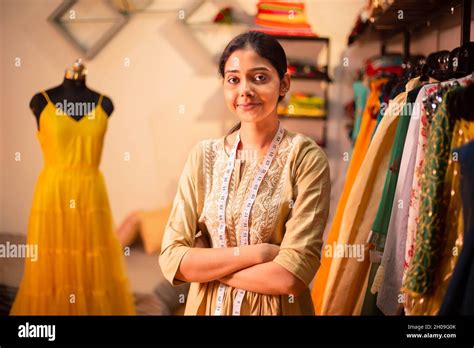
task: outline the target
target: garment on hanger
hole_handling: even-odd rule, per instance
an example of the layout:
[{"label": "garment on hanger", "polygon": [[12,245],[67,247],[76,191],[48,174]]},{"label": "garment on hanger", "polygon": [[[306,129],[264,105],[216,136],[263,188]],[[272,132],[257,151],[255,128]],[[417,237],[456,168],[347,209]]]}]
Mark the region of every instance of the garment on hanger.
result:
[{"label": "garment on hanger", "polygon": [[[389,102],[391,98],[390,97],[392,93],[391,93],[397,82],[401,78],[397,75],[393,74],[386,76],[390,79],[389,80],[383,87],[380,94],[379,99],[380,105],[388,105]],[[373,131],[372,136],[373,137],[382,118],[384,114],[385,108],[380,108],[379,112],[377,114],[376,120],[376,124]],[[404,91],[403,89],[402,92]]]},{"label": "garment on hanger", "polygon": [[[273,261],[285,268],[306,284],[307,288],[297,297],[268,295],[246,290],[240,310],[240,315],[314,315],[314,310],[309,287],[319,263],[323,233],[329,210],[330,188],[329,166],[324,152],[309,138],[297,133],[285,131],[273,161],[258,190],[252,210],[249,225],[249,244],[268,243],[280,245],[280,252]],[[200,141],[191,152],[183,172],[163,240],[159,262],[164,275],[169,282],[175,285],[184,283],[175,277],[184,254],[193,246],[196,232],[200,231],[209,238],[214,248],[218,243],[218,204],[222,186],[222,179],[228,160],[224,138]],[[225,217],[226,240],[230,248],[240,245],[241,226],[240,216],[252,187],[251,181],[257,175],[263,158],[245,160],[237,159],[230,181]],[[214,315],[220,281],[202,283],[191,283],[185,310],[185,315]],[[232,315],[234,299],[239,289],[227,286],[224,293],[221,315]]]},{"label": "garment on hanger", "polygon": [[[359,133],[357,137],[352,156],[347,173],[345,182],[333,220],[331,227],[326,240],[326,245],[332,245],[337,242],[340,230],[341,220],[344,214],[346,203],[353,184],[371,141],[371,135],[375,126],[376,120],[376,116],[380,108],[379,96],[381,89],[388,80],[385,76],[371,80],[370,85],[370,92],[362,119]],[[331,265],[333,258],[332,253],[322,253],[321,264],[315,277],[312,294],[316,314],[323,314],[323,304],[326,300],[326,294],[325,290]]]},{"label": "garment on hanger", "polygon": [[377,297],[377,306],[384,315],[400,315],[403,309],[403,302],[404,296],[400,289],[402,284],[402,280],[405,257],[405,251],[407,231],[408,215],[410,203],[410,195],[414,174],[416,154],[421,118],[421,114],[424,113],[423,100],[426,96],[428,90],[434,85],[424,85],[420,90],[413,106],[413,112],[409,124],[401,160],[399,174],[393,202],[391,210],[390,223],[388,228],[386,244],[383,254],[380,267],[383,267],[383,275]]},{"label": "garment on hanger", "polygon": [[439,313],[441,315],[474,315],[474,225],[473,221],[474,211],[474,163],[471,158],[474,158],[474,140],[454,151],[459,154],[460,172],[461,177],[460,182],[460,188],[463,206],[464,227],[463,246],[457,262]]},{"label": "garment on hanger", "polygon": [[355,105],[354,116],[354,125],[352,133],[352,142],[355,143],[357,136],[359,132],[363,113],[365,108],[368,96],[369,91],[363,81],[355,81],[353,84],[354,101]]},{"label": "garment on hanger", "polygon": [[[416,234],[422,190],[422,183],[425,160],[424,161],[427,148],[427,142],[429,129],[432,115],[426,107],[421,108],[420,120],[420,124],[416,149],[414,174],[410,196],[410,202],[408,211],[407,232],[405,251],[405,258],[403,270],[402,283],[404,282],[408,268],[414,253],[416,238]],[[426,91],[427,96],[435,93],[438,89],[438,85],[428,86]]]},{"label": "garment on hanger", "polygon": [[[389,157],[399,118],[401,108],[405,103],[407,93],[405,91],[390,102],[382,119],[378,130],[374,136],[349,194],[344,214],[341,218],[340,229],[338,235],[337,245],[358,248],[363,251],[362,257],[338,257],[332,259],[329,274],[327,278],[326,292],[327,296],[322,314],[335,315],[356,315],[360,314],[364,294],[367,281],[367,273],[370,265],[367,245],[367,241],[377,209],[377,205],[380,200],[385,176],[389,163]],[[410,91],[419,83],[417,78],[406,84],[406,90]],[[365,135],[370,138],[371,132]]]},{"label": "garment on hanger", "polygon": [[420,208],[419,225],[416,235],[416,241],[415,252],[408,270],[406,278],[403,284],[403,289],[409,296],[406,304],[407,314],[414,315],[436,315],[439,310],[450,278],[462,246],[462,226],[461,201],[458,187],[459,183],[459,164],[457,160],[453,160],[453,150],[474,138],[474,131],[473,122],[462,119],[457,119],[448,113],[447,106],[452,95],[464,87],[452,87],[446,92],[442,92],[442,101],[434,113],[428,137],[428,146],[425,160],[423,188],[424,193]]},{"label": "garment on hanger", "polygon": [[[400,291],[404,272],[414,249],[413,235],[415,226],[408,226],[409,213],[417,203],[420,190],[412,190],[412,184],[416,183],[421,171],[415,172],[415,163],[418,156],[426,151],[426,143],[420,144],[420,141],[424,141],[428,132],[427,116],[423,101],[438,89],[438,84],[428,84],[421,89],[415,102],[413,114],[411,118],[405,143],[395,197],[393,204],[387,240],[382,259],[382,266],[386,275],[382,281],[377,297],[377,307],[386,315],[400,315],[406,298],[404,293]],[[459,83],[464,83],[468,78],[458,79]]]},{"label": "garment on hanger", "polygon": [[108,117],[101,106],[102,95],[95,109],[79,121],[59,111],[51,101],[47,94],[42,92],[48,102],[40,117],[40,131],[36,132],[44,155],[44,166],[37,181],[28,226],[27,244],[38,246],[38,260],[26,259],[24,275],[17,295],[11,311],[11,315],[134,315],[135,311],[133,300],[123,262],[123,252],[114,231],[110,207],[103,176],[98,168],[100,162],[104,136],[107,127]]},{"label": "garment on hanger", "polygon": [[405,141],[410,120],[413,109],[413,104],[416,100],[421,87],[416,87],[408,93],[407,100],[407,104],[404,106],[400,115],[393,144],[391,150],[389,162],[389,168],[386,172],[384,187],[372,228],[369,240],[369,245],[375,247],[371,252],[371,268],[362,311],[362,315],[377,315],[382,314],[376,305],[377,293],[383,278],[384,268],[379,267],[381,262],[390,221],[391,211],[395,193]]}]

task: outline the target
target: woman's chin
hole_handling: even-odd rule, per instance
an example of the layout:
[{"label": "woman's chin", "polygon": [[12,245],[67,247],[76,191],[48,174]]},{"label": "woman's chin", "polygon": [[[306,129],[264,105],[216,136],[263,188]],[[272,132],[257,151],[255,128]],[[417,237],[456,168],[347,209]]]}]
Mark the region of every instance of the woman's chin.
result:
[{"label": "woman's chin", "polygon": [[263,114],[262,114],[261,110],[237,110],[237,114],[241,120],[246,121],[254,121],[263,118]]}]

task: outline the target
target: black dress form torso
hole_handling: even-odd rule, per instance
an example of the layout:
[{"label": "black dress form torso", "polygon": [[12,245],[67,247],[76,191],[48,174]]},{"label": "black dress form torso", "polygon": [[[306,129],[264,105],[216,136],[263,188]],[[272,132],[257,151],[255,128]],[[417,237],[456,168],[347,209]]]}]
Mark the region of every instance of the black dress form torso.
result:
[{"label": "black dress form torso", "polygon": [[[62,84],[46,91],[52,103],[59,106],[60,109],[65,103],[84,103],[89,106],[90,110],[82,114],[75,114],[68,111],[67,115],[77,121],[78,121],[92,111],[99,101],[100,94],[90,89],[86,86],[85,79],[80,80],[76,80],[65,78]],[[36,117],[38,130],[39,130],[39,122],[41,114],[48,102],[42,93],[36,93],[30,101],[30,107]],[[103,110],[110,116],[115,108],[109,97],[103,96],[101,105]],[[76,109],[81,110],[81,108]]]}]

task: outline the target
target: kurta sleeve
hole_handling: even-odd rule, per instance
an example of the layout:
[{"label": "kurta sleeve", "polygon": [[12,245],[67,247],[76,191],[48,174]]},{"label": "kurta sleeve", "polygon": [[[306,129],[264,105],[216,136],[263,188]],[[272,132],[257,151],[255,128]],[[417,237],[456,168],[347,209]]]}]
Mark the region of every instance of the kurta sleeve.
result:
[{"label": "kurta sleeve", "polygon": [[198,220],[198,176],[200,165],[201,142],[194,146],[189,155],[180,178],[176,195],[173,204],[170,216],[166,225],[162,243],[162,247],[159,259],[159,263],[164,276],[172,285],[176,286],[186,283],[174,278],[177,272],[182,259],[188,250],[193,246],[197,228]]},{"label": "kurta sleeve", "polygon": [[321,253],[323,235],[329,212],[330,202],[330,174],[328,160],[323,151],[313,142],[308,140],[303,143],[295,162],[295,172],[293,180],[293,205],[285,225],[285,233],[280,246],[280,250],[274,261],[283,267],[309,286],[319,266]]}]

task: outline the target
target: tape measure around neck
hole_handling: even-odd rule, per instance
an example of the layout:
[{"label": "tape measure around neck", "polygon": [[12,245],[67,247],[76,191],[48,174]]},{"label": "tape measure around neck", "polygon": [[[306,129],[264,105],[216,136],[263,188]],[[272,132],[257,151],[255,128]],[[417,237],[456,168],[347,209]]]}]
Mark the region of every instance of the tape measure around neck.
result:
[{"label": "tape measure around neck", "polygon": [[[248,224],[251,210],[257,195],[260,185],[269,169],[272,162],[277,153],[277,149],[283,137],[284,130],[279,123],[278,130],[273,139],[270,147],[266,155],[257,175],[254,179],[252,184],[250,193],[244,205],[244,209],[240,218],[241,231],[240,238],[240,245],[244,246],[249,244],[249,228]],[[222,181],[221,192],[218,204],[218,219],[219,223],[218,232],[218,247],[223,248],[227,247],[227,243],[225,233],[226,224],[225,213],[231,176],[234,169],[237,150],[240,140],[240,130],[237,134],[236,140],[232,148]],[[214,315],[221,315],[226,285],[220,283],[217,296],[217,302]],[[233,304],[233,315],[240,315],[240,310],[245,290],[239,288]]]}]

